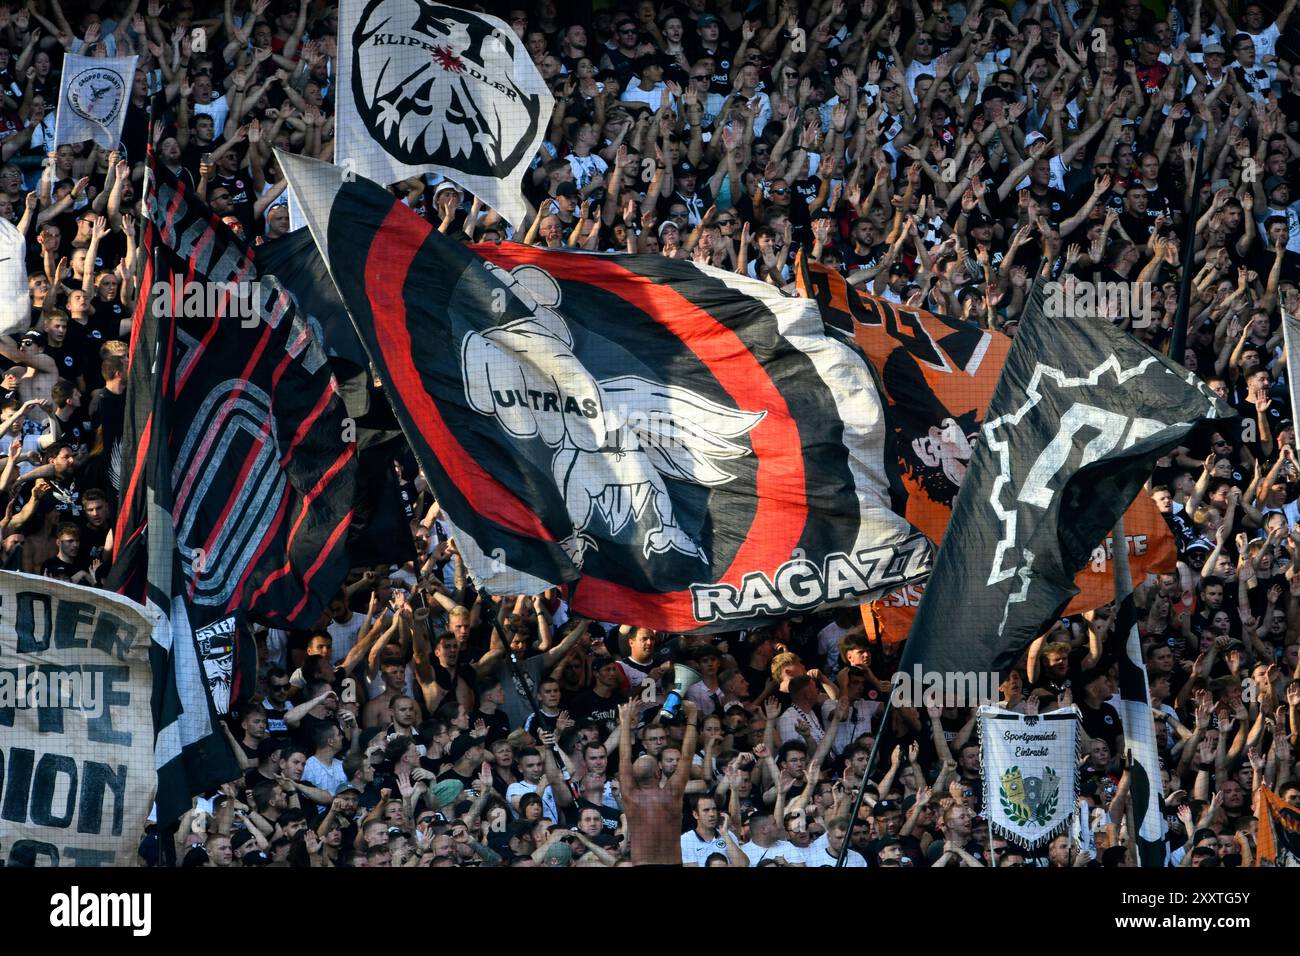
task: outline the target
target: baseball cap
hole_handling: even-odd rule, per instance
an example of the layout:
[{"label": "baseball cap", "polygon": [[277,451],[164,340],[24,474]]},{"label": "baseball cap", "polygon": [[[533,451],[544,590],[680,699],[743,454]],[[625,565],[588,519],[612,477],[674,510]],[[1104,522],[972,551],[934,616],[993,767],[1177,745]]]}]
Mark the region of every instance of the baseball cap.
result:
[{"label": "baseball cap", "polygon": [[361,788],[349,780],[339,785],[334,791],[334,795],[336,796],[346,792],[353,792],[359,794],[362,792]]},{"label": "baseball cap", "polygon": [[1282,186],[1290,186],[1285,178],[1274,174],[1266,179],[1264,184],[1265,194],[1270,193],[1274,190]]},{"label": "baseball cap", "polygon": [[883,799],[876,802],[872,811],[873,816],[882,816],[887,813],[899,811],[900,807],[896,801],[888,799]]},{"label": "baseball cap", "polygon": [[682,161],[674,167],[674,173],[678,176],[696,175],[697,169],[690,163],[686,161]]},{"label": "baseball cap", "polygon": [[1203,45],[1202,50],[1203,55],[1209,55],[1213,54],[1224,55],[1225,51],[1222,45],[1217,42],[1211,42]]},{"label": "baseball cap", "polygon": [[556,190],[556,196],[576,196],[578,193],[578,187],[572,182],[566,182],[560,184]]},{"label": "baseball cap", "polygon": [[697,26],[702,27],[717,23],[719,22],[717,17],[711,14],[707,14],[700,16],[697,20]]},{"label": "baseball cap", "polygon": [[26,332],[21,336],[20,341],[29,341],[42,346],[46,345],[47,341],[47,337],[44,332],[33,329]]},{"label": "baseball cap", "polygon": [[988,226],[992,226],[994,222],[993,218],[986,214],[978,210],[967,217],[968,228],[974,228]]},{"label": "baseball cap", "polygon": [[571,863],[573,855],[571,847],[567,843],[557,842],[548,848],[543,861],[543,865],[550,866],[567,866]]},{"label": "baseball cap", "polygon": [[444,179],[435,187],[434,194],[436,196],[447,190],[461,191],[459,186],[450,180]]},{"label": "baseball cap", "polygon": [[1223,189],[1231,189],[1232,185],[1230,181],[1226,179],[1215,179],[1211,185],[1211,189],[1213,192],[1217,192]]},{"label": "baseball cap", "polygon": [[680,232],[676,222],[671,219],[665,219],[658,227],[658,235],[662,238],[664,232],[667,228],[671,228]]},{"label": "baseball cap", "polygon": [[462,734],[453,740],[450,746],[448,756],[451,761],[455,762],[459,760],[475,746],[480,742],[467,734]]},{"label": "baseball cap", "polygon": [[1047,138],[1041,131],[1030,131],[1024,138],[1024,145],[1026,149]]},{"label": "baseball cap", "polygon": [[894,263],[890,269],[890,275],[910,275],[910,272],[904,263]]}]

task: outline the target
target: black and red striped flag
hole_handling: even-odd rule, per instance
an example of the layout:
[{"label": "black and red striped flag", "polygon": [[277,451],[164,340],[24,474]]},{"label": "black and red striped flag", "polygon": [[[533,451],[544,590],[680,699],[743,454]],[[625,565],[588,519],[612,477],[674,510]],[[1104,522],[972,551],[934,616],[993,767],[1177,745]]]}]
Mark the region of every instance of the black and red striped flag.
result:
[{"label": "black and red striped flag", "polygon": [[152,167],[145,240],[150,257],[133,322],[128,371],[119,515],[111,583],[118,592],[162,611],[154,643],[156,748],[159,775],[158,820],[168,822],[189,808],[189,797],[239,775],[216,721],[252,690],[256,654],[242,624],[247,615],[283,628],[313,625],[347,574],[346,540],[351,520],[356,468],[354,443],[345,440],[345,412],[316,334],[274,277],[256,272],[250,248],[164,167]]},{"label": "black and red striped flag", "polygon": [[477,583],[499,593],[536,593],[556,583],[571,583],[574,610],[589,617],[679,632],[731,629],[829,604],[858,603],[925,574],[931,554],[927,541],[890,509],[884,458],[885,417],[873,374],[856,346],[827,333],[816,304],[740,276],[661,257],[613,256],[555,252],[513,244],[465,247],[442,236],[383,189],[324,164],[283,155],[297,199],[416,456],[456,532],[457,545]]}]

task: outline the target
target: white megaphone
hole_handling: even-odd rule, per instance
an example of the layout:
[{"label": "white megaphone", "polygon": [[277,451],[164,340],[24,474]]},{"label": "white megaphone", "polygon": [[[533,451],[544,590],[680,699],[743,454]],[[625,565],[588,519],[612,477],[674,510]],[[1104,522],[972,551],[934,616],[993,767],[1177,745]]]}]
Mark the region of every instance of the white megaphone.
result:
[{"label": "white megaphone", "polygon": [[674,719],[688,690],[703,678],[694,668],[685,664],[677,663],[674,668],[671,688],[661,709],[661,720],[667,722]]}]

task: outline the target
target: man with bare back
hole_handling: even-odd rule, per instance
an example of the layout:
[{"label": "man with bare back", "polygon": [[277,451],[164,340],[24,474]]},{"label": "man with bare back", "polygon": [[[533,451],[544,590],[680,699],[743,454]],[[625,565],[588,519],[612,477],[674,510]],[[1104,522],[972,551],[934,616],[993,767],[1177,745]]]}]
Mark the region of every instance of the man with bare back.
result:
[{"label": "man with bare back", "polygon": [[53,359],[44,353],[47,340],[44,332],[30,329],[22,335],[17,344],[8,335],[0,336],[0,354],[8,361],[27,367],[27,374],[18,381],[19,397],[25,401],[51,399],[54,384],[59,377],[59,371]]},{"label": "man with bare back", "polygon": [[[662,770],[656,758],[645,753],[633,761],[633,725],[640,707],[640,700],[632,700],[620,707],[619,782],[628,823],[631,860],[634,865],[682,865],[680,842],[684,791],[690,775],[691,763],[689,759],[680,759],[673,774],[661,783]],[[682,754],[694,754],[698,732],[698,708],[692,701],[682,701],[688,727],[680,750]]]}]

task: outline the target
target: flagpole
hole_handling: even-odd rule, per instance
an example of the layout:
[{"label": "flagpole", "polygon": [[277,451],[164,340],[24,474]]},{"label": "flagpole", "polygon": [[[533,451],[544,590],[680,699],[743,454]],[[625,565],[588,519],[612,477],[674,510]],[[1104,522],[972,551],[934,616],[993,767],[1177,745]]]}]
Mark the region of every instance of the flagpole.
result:
[{"label": "flagpole", "polygon": [[[500,615],[494,607],[489,592],[481,587],[479,591],[490,616],[493,627],[499,635],[517,687],[522,689],[535,718],[538,732],[537,741],[541,744],[541,710],[514,651],[510,647],[508,638],[500,624]],[[555,734],[551,747],[562,776],[575,796],[579,796],[572,781],[572,775],[563,761],[563,753],[559,745],[559,735]]]},{"label": "flagpole", "polygon": [[1200,193],[1199,184],[1203,176],[1205,143],[1204,138],[1198,146],[1197,157],[1193,179],[1194,187],[1190,214],[1184,225],[1179,296],[1169,349],[1169,357],[1179,364],[1183,363],[1190,307],[1190,295],[1196,236],[1196,224],[1200,214]]},{"label": "flagpole", "polygon": [[865,794],[866,786],[876,762],[881,742],[889,726],[889,721],[892,711],[893,697],[892,693],[887,699],[885,708],[882,714],[880,726],[875,735],[868,762],[863,772],[849,818],[848,829],[835,864],[836,868],[845,867],[853,835]]},{"label": "flagpole", "polygon": [[1125,771],[1128,776],[1129,789],[1126,795],[1126,818],[1128,826],[1128,843],[1126,847],[1126,857],[1135,868],[1140,866],[1137,848],[1137,838],[1139,822],[1136,813],[1136,802],[1133,798],[1132,788],[1133,776],[1132,768],[1133,764],[1132,750],[1126,748],[1125,763]]}]

